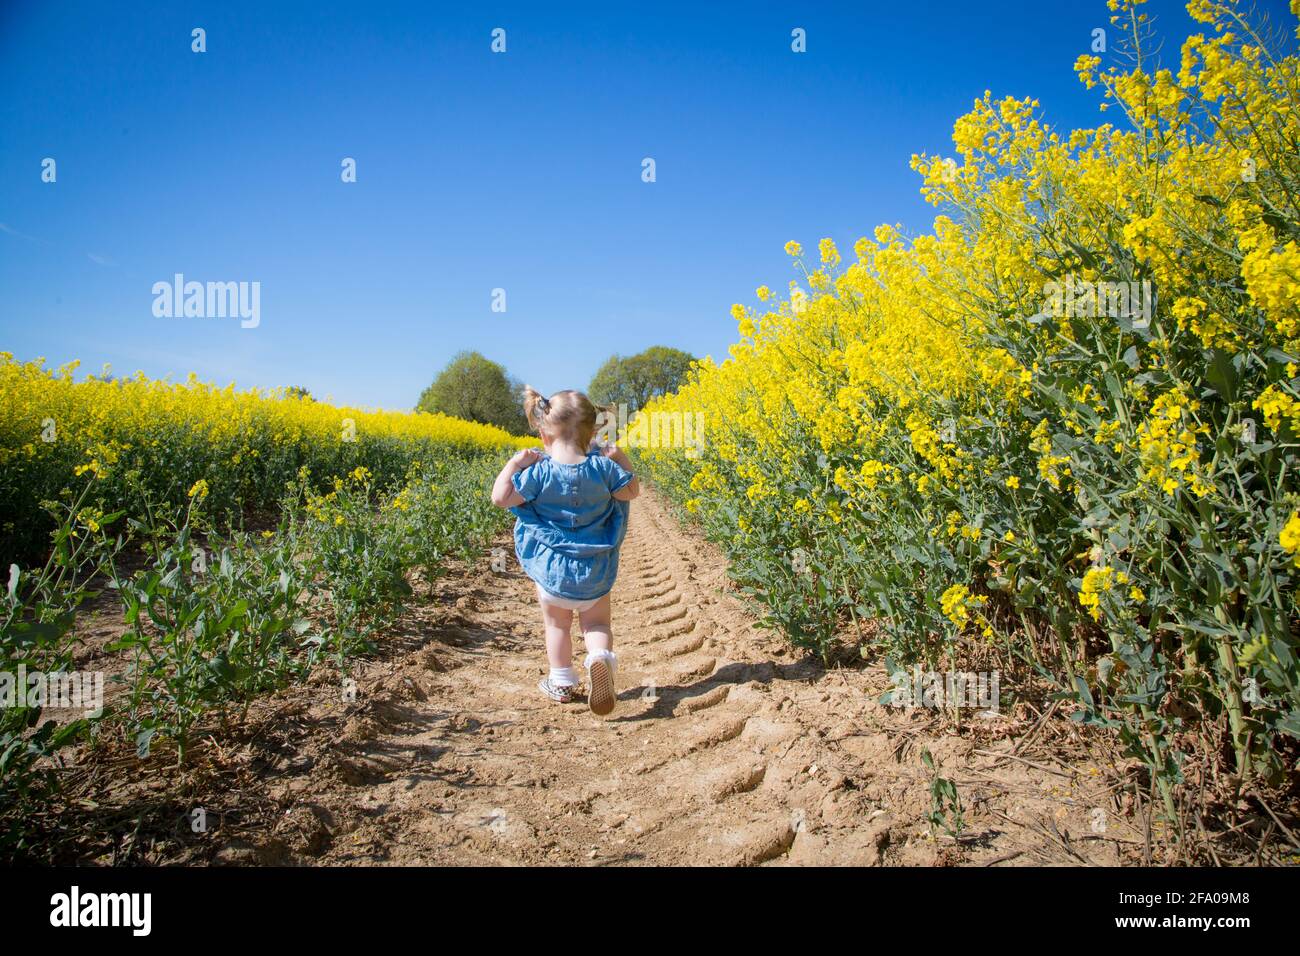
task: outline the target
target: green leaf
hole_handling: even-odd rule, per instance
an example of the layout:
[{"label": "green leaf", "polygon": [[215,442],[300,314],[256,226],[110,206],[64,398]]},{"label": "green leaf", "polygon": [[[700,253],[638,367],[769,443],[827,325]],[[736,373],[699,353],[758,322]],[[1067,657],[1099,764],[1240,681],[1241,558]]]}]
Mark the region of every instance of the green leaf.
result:
[{"label": "green leaf", "polygon": [[1231,357],[1227,352],[1219,349],[1211,350],[1209,365],[1206,371],[1206,379],[1218,394],[1227,402],[1231,403],[1236,401],[1238,385],[1238,374]]},{"label": "green leaf", "polygon": [[148,757],[150,750],[152,740],[156,732],[156,728],[152,727],[147,727],[136,733],[136,744],[137,754],[140,759],[144,759]]},{"label": "green leaf", "polygon": [[1082,677],[1076,676],[1075,683],[1080,699],[1084,702],[1088,710],[1091,711],[1095,709],[1095,702],[1087,683]]}]

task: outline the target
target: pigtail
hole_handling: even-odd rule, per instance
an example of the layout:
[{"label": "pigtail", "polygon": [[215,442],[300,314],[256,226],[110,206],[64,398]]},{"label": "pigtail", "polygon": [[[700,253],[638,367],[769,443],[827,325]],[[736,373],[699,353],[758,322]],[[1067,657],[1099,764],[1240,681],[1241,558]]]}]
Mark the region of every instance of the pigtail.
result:
[{"label": "pigtail", "polygon": [[530,427],[534,431],[540,433],[542,427],[545,422],[546,414],[549,410],[549,400],[539,392],[530,386],[526,384],[522,391],[525,416]]}]

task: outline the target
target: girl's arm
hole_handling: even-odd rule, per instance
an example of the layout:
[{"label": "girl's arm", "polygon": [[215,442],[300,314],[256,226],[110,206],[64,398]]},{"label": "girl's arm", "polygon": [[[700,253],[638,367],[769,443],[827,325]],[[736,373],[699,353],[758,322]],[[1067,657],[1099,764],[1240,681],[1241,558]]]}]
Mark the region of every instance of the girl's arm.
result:
[{"label": "girl's arm", "polygon": [[[639,480],[634,473],[632,480],[616,491],[612,492],[612,497],[621,501],[632,501],[640,494]],[[629,458],[623,450],[614,445],[610,445],[605,450],[604,454],[626,471],[633,472],[633,466]]]},{"label": "girl's arm", "polygon": [[525,499],[515,490],[512,479],[514,475],[540,460],[541,454],[537,449],[529,448],[516,453],[505,465],[495,480],[492,491],[492,503],[498,507],[511,508],[524,503]]}]

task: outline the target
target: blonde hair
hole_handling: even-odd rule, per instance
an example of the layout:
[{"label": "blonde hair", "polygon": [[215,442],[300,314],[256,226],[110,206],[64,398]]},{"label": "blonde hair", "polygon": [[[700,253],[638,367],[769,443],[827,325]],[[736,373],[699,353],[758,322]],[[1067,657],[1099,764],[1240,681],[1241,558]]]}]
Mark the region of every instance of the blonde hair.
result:
[{"label": "blonde hair", "polygon": [[598,410],[585,393],[574,390],[564,390],[556,393],[548,399],[529,385],[523,388],[524,410],[530,427],[540,434],[543,429],[551,436],[566,438],[584,450],[590,443],[596,430],[597,414]]}]

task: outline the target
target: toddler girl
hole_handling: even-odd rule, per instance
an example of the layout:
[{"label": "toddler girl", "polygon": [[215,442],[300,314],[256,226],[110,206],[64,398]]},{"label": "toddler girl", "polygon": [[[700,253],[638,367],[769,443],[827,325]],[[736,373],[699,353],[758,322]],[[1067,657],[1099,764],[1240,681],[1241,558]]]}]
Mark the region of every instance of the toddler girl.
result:
[{"label": "toddler girl", "polygon": [[516,454],[499,473],[492,491],[493,504],[510,510],[517,518],[514,534],[517,556],[523,569],[536,584],[543,619],[550,670],[538,687],[555,702],[568,703],[576,697],[578,681],[572,665],[571,624],[576,610],[586,647],[590,711],[603,717],[615,708],[615,664],[610,627],[610,592],[617,574],[619,549],[626,531],[630,501],[639,495],[639,485],[626,454],[614,446],[598,447],[593,441],[598,410],[584,393],[568,389],[547,398],[528,386],[524,389],[525,412],[531,427],[540,434],[545,452],[528,448]]}]

